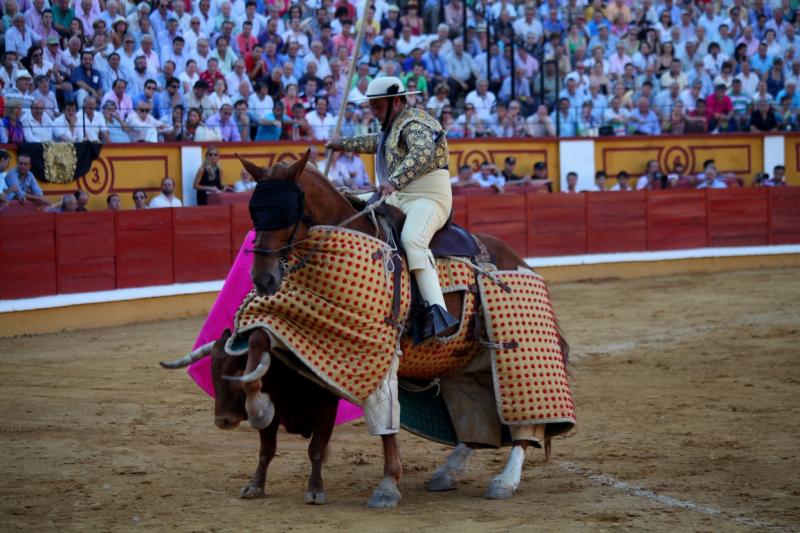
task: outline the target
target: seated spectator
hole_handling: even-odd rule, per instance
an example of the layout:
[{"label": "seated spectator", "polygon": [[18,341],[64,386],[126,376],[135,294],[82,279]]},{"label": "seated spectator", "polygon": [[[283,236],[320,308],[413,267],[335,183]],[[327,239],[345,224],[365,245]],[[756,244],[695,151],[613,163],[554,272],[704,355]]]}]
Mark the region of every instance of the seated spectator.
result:
[{"label": "seated spectator", "polygon": [[450,182],[452,188],[481,187],[480,181],[473,174],[469,165],[463,165],[459,167],[457,176],[452,176]]},{"label": "seated spectator", "polygon": [[515,173],[516,159],[510,156],[505,158],[504,163],[504,167],[501,174],[507,185],[525,185],[530,182],[530,178],[528,177],[518,175]]},{"label": "seated spectator", "polygon": [[629,184],[630,175],[626,171],[622,170],[617,174],[617,183],[608,190],[613,191],[631,191],[632,189]]},{"label": "seated spectator", "polygon": [[232,118],[233,112],[233,107],[229,104],[224,104],[218,112],[207,119],[205,122],[206,127],[217,132],[220,139],[225,142],[237,142],[241,141],[241,134],[235,122]]},{"label": "seated spectator", "polygon": [[425,106],[428,111],[436,118],[440,118],[442,109],[451,106],[451,103],[448,97],[450,90],[446,83],[441,83],[434,88],[434,95],[429,98]]},{"label": "seated spectator", "polygon": [[316,101],[316,107],[312,110],[306,116],[308,123],[311,127],[312,137],[313,140],[326,140],[330,138],[336,126],[336,120],[328,111],[328,101],[326,97],[319,97]]},{"label": "seated spectator", "polygon": [[362,190],[370,188],[370,184],[363,161],[360,158],[355,152],[343,152],[337,161],[338,164],[342,166],[348,175],[347,179],[343,181],[343,185],[353,190]]},{"label": "seated spectator", "polygon": [[554,124],[557,131],[557,136],[564,137],[572,137],[576,136],[577,128],[577,117],[576,110],[570,106],[570,99],[562,97],[558,103],[558,110],[554,110],[549,117],[552,124]]},{"label": "seated spectator", "polygon": [[706,115],[709,121],[709,130],[717,133],[734,131],[732,119],[733,117],[733,105],[731,100],[726,94],[726,86],[723,84],[717,84],[713,94],[708,96],[706,103]]},{"label": "seated spectator", "polygon": [[160,194],[152,199],[149,204],[149,208],[156,208],[181,207],[182,203],[180,199],[176,198],[174,194],[175,183],[173,179],[167,176],[161,180],[161,194]]},{"label": "seated spectator", "polygon": [[[256,137],[256,141],[272,141],[280,139],[282,134],[284,121],[288,121],[289,117],[284,112],[284,105],[279,99],[272,107],[264,110],[260,115]],[[343,129],[343,135],[345,130]]]},{"label": "seated spectator", "polygon": [[637,108],[632,111],[628,117],[629,128],[636,134],[649,135],[661,135],[661,129],[658,117],[649,107],[649,102],[647,98],[643,97],[638,100]]},{"label": "seated spectator", "polygon": [[701,98],[697,100],[694,108],[686,113],[686,122],[685,133],[709,133],[709,116],[706,110],[706,100]]},{"label": "seated spectator", "polygon": [[663,188],[661,183],[663,176],[660,172],[658,162],[654,160],[649,160],[646,165],[645,174],[638,179],[636,185],[636,190],[654,190]]},{"label": "seated spectator", "polygon": [[311,139],[311,127],[305,117],[306,112],[302,103],[297,102],[292,106],[291,115],[288,121],[284,122],[283,127],[282,138],[286,140],[307,140]]},{"label": "seated spectator", "polygon": [[234,184],[233,191],[238,193],[251,191],[255,189],[257,183],[252,176],[246,169],[242,169],[240,173],[240,179]]},{"label": "seated spectator", "polygon": [[103,106],[103,117],[106,123],[110,143],[129,143],[130,139],[126,131],[127,127],[123,119],[117,109],[115,101],[111,100],[106,100]]},{"label": "seated spectator", "polygon": [[70,81],[75,91],[75,96],[79,107],[83,107],[84,100],[89,96],[94,97],[99,102],[102,96],[101,91],[102,81],[100,72],[94,68],[94,52],[86,50],[81,53],[80,66],[74,68],[71,73]]},{"label": "seated spectator", "polygon": [[132,193],[132,197],[134,202],[134,209],[147,209],[148,207],[146,202],[147,198],[147,195],[145,191],[141,189],[137,189]]},{"label": "seated spectator", "polygon": [[3,127],[6,138],[4,142],[13,143],[21,143],[25,142],[24,130],[24,126],[21,120],[22,112],[21,101],[12,100],[6,103],[3,121]]},{"label": "seated spectator", "polygon": [[697,186],[696,189],[704,189],[708,188],[715,189],[720,189],[727,188],[726,182],[720,178],[719,178],[716,166],[713,162],[708,162],[704,167],[703,174],[703,178]]},{"label": "seated spectator", "polygon": [[785,94],[783,97],[779,98],[780,104],[778,108],[775,112],[775,116],[779,131],[792,131],[797,129],[797,122],[798,118],[796,112],[791,107],[791,96]]},{"label": "seated spectator", "polygon": [[107,209],[114,211],[121,211],[121,203],[120,198],[118,194],[113,193],[107,196]]},{"label": "seated spectator", "polygon": [[498,192],[502,193],[505,185],[505,178],[501,175],[497,173],[497,167],[493,164],[487,161],[481,163],[479,172],[472,177],[478,182],[482,188],[493,188]]},{"label": "seated spectator", "polygon": [[6,188],[5,195],[9,201],[17,200],[21,205],[27,201],[31,201],[38,205],[49,206],[40,187],[31,171],[31,159],[29,155],[25,154],[19,154],[17,158],[17,166],[6,174],[5,179]]},{"label": "seated spectator", "polygon": [[29,113],[23,117],[22,122],[24,130],[24,135],[26,142],[53,142],[53,122],[45,112],[45,103],[41,100],[36,100],[32,105]]},{"label": "seated spectator", "polygon": [[62,196],[59,202],[46,210],[49,212],[66,213],[77,212],[78,203],[74,194],[67,194]]},{"label": "seated spectator", "polygon": [[772,178],[765,181],[763,186],[772,187],[786,187],[787,185],[785,177],[785,166],[781,165],[775,165],[773,171]]},{"label": "seated spectator", "polygon": [[749,123],[750,131],[755,132],[772,132],[776,131],[778,126],[776,117],[767,100],[761,99],[756,105],[755,110],[751,113]]},{"label": "seated spectator", "polygon": [[566,193],[576,193],[580,192],[577,189],[578,177],[577,173],[571,171],[566,174],[567,189],[561,192]]},{"label": "seated spectator", "polygon": [[88,203],[90,199],[89,194],[85,191],[81,190],[77,190],[74,192],[74,196],[77,202],[77,205],[75,209],[76,212],[89,212]]},{"label": "seated spectator", "polygon": [[53,136],[54,140],[62,142],[78,142],[79,134],[77,127],[77,114],[76,105],[73,101],[69,101],[64,104],[64,113],[53,121]]},{"label": "seated spectator", "polygon": [[606,182],[607,176],[605,171],[600,170],[595,173],[595,183],[591,186],[585,189],[584,192],[602,192],[606,190]]},{"label": "seated spectator", "polygon": [[79,141],[88,141],[97,143],[101,142],[105,143],[110,142],[108,127],[102,114],[96,111],[97,105],[95,98],[90,96],[84,100],[84,106],[77,118],[77,128]]},{"label": "seated spectator", "polygon": [[130,138],[130,142],[139,142],[158,143],[159,130],[167,129],[150,114],[151,108],[150,104],[143,101],[136,105],[135,112],[128,115],[125,122],[128,129],[127,131]]}]

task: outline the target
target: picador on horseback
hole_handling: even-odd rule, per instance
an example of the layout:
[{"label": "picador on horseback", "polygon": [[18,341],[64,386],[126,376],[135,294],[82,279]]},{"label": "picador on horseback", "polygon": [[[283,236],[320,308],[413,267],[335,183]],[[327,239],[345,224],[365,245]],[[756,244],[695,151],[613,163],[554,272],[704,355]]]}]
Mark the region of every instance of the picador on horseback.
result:
[{"label": "picador on horseback", "polygon": [[[423,112],[405,108],[405,91],[400,79],[389,77],[372,81],[367,92],[375,116],[382,117],[382,133],[353,139],[331,139],[330,148],[376,154],[378,190],[386,205],[371,204],[343,195],[315,168],[308,164],[310,150],[290,165],[280,162],[266,168],[241,160],[258,183],[248,205],[256,234],[244,247],[254,258],[249,272],[233,272],[228,278],[248,276],[253,285],[233,317],[233,330],[217,353],[213,376],[217,395],[242,395],[231,403],[240,406],[252,427],[273,432],[262,440],[262,449],[273,449],[275,428],[292,410],[271,400],[279,370],[295,372],[326,390],[363,408],[368,432],[381,437],[384,454],[383,477],[368,502],[369,507],[395,507],[402,497],[398,487],[403,471],[397,436],[400,426],[433,441],[456,446],[445,463],[432,475],[425,488],[434,491],[455,489],[475,448],[512,446],[507,466],[489,482],[485,496],[494,499],[510,498],[520,483],[526,448],[542,446],[575,427],[575,409],[566,372],[566,349],[545,283],[507,244],[489,235],[473,235],[448,222],[451,208],[447,141],[439,124]],[[201,362],[212,347],[165,364],[169,369]],[[314,449],[325,448],[331,420],[320,416],[313,435],[321,435]],[[416,280],[423,304],[420,321],[413,312],[411,279]],[[319,482],[309,483],[310,503],[326,501]],[[254,475],[255,492],[263,483],[265,466]],[[242,413],[218,413],[222,420],[238,420]],[[400,239],[405,259],[394,244]],[[270,370],[273,357],[282,363]]]},{"label": "picador on horseback", "polygon": [[[428,245],[435,233],[447,223],[452,211],[452,196],[449,171],[449,151],[445,132],[439,123],[423,110],[406,107],[406,95],[420,93],[406,91],[398,77],[381,77],[370,82],[366,93],[373,115],[381,120],[381,132],[347,139],[335,137],[326,144],[329,149],[375,154],[375,168],[378,191],[388,204],[399,208],[407,217],[400,237],[409,268],[413,272],[420,294],[426,305],[422,322],[426,326],[422,340],[434,335],[444,337],[453,333],[458,325],[458,320],[447,312],[434,261]],[[363,199],[371,198],[368,193]]]}]

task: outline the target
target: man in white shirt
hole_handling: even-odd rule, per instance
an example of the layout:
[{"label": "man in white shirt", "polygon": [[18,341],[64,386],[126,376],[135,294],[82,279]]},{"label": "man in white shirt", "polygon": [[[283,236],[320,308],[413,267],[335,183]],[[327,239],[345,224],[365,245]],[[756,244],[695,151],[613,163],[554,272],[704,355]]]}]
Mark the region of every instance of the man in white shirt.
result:
[{"label": "man in white shirt", "polygon": [[477,181],[483,189],[493,187],[499,192],[503,192],[506,181],[505,177],[501,174],[497,172],[497,167],[488,161],[484,161],[480,167],[480,171],[473,176],[473,180]]},{"label": "man in white shirt", "polygon": [[539,41],[543,34],[543,28],[540,22],[534,18],[535,12],[535,8],[532,4],[525,7],[524,18],[516,20],[513,25],[513,29],[518,38],[523,40],[527,38],[528,34],[533,33],[537,42]]},{"label": "man in white shirt", "polygon": [[734,78],[742,81],[742,92],[750,96],[752,96],[756,94],[760,80],[757,74],[752,71],[748,60],[740,62],[741,72],[734,77]]},{"label": "man in white shirt", "polygon": [[312,129],[312,136],[314,140],[328,140],[336,126],[336,121],[331,114],[328,113],[328,101],[326,97],[318,97],[316,100],[316,106],[315,110],[309,113],[305,117]]},{"label": "man in white shirt", "polygon": [[176,198],[174,195],[175,182],[171,177],[167,176],[162,179],[161,186],[161,194],[152,199],[149,204],[149,208],[169,208],[182,207],[182,203],[180,199]]},{"label": "man in white shirt", "polygon": [[494,94],[488,90],[489,86],[489,81],[484,78],[477,80],[476,89],[468,94],[465,100],[465,104],[473,104],[476,110],[478,117],[483,120],[489,120],[496,103],[496,98]]},{"label": "man in white shirt", "polygon": [[49,116],[44,112],[45,102],[41,100],[37,100],[32,103],[30,112],[22,118],[23,129],[26,142],[49,142],[53,141],[53,134],[52,130],[53,124]]},{"label": "man in white shirt", "polygon": [[87,97],[84,103],[83,110],[78,114],[77,123],[78,136],[80,141],[84,141],[108,143],[110,141],[108,129],[103,115],[97,111],[97,101],[92,97]]}]

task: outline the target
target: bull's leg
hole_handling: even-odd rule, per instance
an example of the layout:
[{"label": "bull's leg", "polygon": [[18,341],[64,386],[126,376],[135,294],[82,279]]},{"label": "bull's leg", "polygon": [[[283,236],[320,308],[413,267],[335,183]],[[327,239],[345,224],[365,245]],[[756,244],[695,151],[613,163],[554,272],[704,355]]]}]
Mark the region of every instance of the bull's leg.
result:
[{"label": "bull's leg", "polygon": [[508,462],[502,472],[492,480],[485,494],[486,498],[491,499],[507,499],[511,497],[519,486],[525,455],[529,442],[526,440],[514,440]]},{"label": "bull's leg", "polygon": [[331,412],[328,416],[320,416],[318,424],[314,431],[308,447],[308,453],[312,467],[307,490],[304,496],[305,503],[319,505],[327,503],[327,498],[324,489],[322,474],[322,466],[324,461],[327,448],[334,428],[336,411],[339,402],[333,402]]},{"label": "bull's leg", "polygon": [[384,476],[378,486],[374,491],[367,505],[372,508],[391,508],[396,507],[402,496],[397,486],[397,484],[402,476],[403,471],[396,434],[381,435],[383,444],[384,460]]},{"label": "bull's leg", "polygon": [[279,424],[276,420],[266,428],[259,431],[260,441],[260,449],[258,465],[250,480],[240,491],[240,497],[246,499],[262,497],[264,494],[264,490],[268,467],[276,452],[277,442],[277,433]]},{"label": "bull's leg", "polygon": [[437,469],[424,487],[429,491],[446,491],[456,489],[459,478],[464,474],[469,460],[475,452],[473,448],[464,443],[459,443],[453,450],[444,464]]}]

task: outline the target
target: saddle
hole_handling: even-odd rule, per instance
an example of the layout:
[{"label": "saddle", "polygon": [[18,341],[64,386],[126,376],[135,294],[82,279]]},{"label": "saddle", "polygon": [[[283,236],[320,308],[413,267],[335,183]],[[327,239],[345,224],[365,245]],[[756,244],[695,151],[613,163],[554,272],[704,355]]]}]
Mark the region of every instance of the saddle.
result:
[{"label": "saddle", "polygon": [[[476,258],[482,255],[483,250],[474,236],[465,229],[452,222],[452,210],[444,226],[435,233],[429,245],[430,250],[435,258],[452,257],[461,257]],[[406,216],[401,210],[384,203],[375,209],[375,213],[382,219],[384,232],[391,233],[395,243],[399,243]],[[368,205],[377,201],[380,197],[376,192],[367,202],[349,195],[348,198],[355,208],[361,210]]]}]

